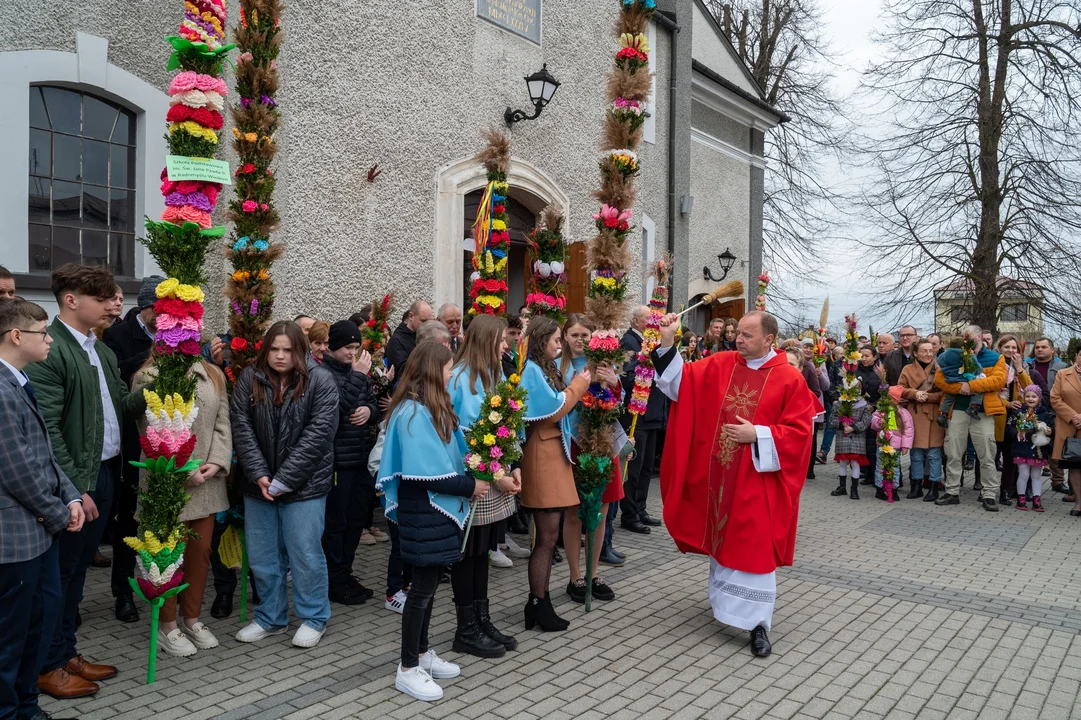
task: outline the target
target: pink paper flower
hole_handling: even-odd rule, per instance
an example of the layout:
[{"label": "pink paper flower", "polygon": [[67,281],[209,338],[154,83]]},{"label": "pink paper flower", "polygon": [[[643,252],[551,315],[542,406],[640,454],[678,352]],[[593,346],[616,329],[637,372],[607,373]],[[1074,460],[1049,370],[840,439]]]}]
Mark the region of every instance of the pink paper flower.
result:
[{"label": "pink paper flower", "polygon": [[247,213],[251,213],[255,212],[259,205],[253,200],[245,200],[242,205],[242,210]]}]

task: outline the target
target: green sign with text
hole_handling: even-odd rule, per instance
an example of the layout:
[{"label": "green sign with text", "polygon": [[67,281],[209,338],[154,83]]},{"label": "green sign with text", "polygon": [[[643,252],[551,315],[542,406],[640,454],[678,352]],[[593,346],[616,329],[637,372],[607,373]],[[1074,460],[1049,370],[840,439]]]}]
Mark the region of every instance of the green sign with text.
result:
[{"label": "green sign with text", "polygon": [[231,185],[231,172],[228,162],[205,158],[168,155],[166,159],[168,178],[172,181],[182,181],[189,180],[219,183],[226,185]]}]

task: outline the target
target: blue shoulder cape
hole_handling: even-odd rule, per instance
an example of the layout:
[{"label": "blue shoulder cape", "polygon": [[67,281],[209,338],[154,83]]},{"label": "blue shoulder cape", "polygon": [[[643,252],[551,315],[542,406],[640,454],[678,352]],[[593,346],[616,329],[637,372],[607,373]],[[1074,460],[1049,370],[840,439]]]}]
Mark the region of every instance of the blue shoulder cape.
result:
[{"label": "blue shoulder cape", "polygon": [[[486,393],[479,376],[471,389],[469,385],[469,368],[463,364],[455,366],[447,387],[455,411],[458,416],[461,429],[470,428],[479,416],[481,407]],[[503,377],[496,378],[497,382],[502,381]]]},{"label": "blue shoulder cape", "polygon": [[[520,387],[527,393],[525,414],[524,418],[526,422],[536,422],[553,416],[561,410],[565,401],[565,393],[552,388],[542,369],[532,361],[527,361],[521,376]],[[559,422],[562,441],[566,456],[570,461],[570,442],[572,432],[568,413]]]},{"label": "blue shoulder cape", "polygon": [[[421,482],[467,475],[463,460],[465,445],[461,430],[457,430],[449,443],[443,443],[435,429],[430,412],[421,404],[410,399],[399,405],[388,419],[376,486],[384,493],[386,518],[396,523],[401,478]],[[469,514],[469,502],[463,498],[429,491],[428,495],[431,506],[454,521],[462,529]]]}]

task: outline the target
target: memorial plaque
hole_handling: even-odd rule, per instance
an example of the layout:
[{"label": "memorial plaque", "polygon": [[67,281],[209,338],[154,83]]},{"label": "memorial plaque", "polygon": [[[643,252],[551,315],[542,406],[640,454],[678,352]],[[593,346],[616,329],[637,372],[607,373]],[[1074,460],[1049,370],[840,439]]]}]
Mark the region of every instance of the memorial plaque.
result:
[{"label": "memorial plaque", "polygon": [[542,0],[476,0],[476,12],[477,16],[513,33],[540,45],[542,34]]}]

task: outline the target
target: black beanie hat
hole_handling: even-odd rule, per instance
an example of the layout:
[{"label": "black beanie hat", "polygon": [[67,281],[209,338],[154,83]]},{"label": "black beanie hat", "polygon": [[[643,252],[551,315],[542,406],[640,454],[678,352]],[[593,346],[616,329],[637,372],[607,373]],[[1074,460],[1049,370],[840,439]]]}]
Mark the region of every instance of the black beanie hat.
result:
[{"label": "black beanie hat", "polygon": [[358,326],[354,323],[348,320],[342,320],[334,323],[330,328],[328,346],[330,351],[334,351],[339,349],[352,343],[361,343],[362,339]]}]

